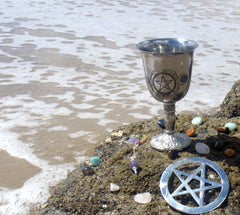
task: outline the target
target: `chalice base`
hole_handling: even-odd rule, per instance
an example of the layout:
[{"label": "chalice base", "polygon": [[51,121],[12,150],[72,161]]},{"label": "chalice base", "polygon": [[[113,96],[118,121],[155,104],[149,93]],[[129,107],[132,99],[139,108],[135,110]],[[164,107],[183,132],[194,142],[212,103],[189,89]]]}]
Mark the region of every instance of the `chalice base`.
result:
[{"label": "chalice base", "polygon": [[175,133],[171,134],[163,133],[152,138],[151,142],[150,140],[150,145],[155,149],[161,151],[171,150],[176,149],[180,149],[188,147],[191,143],[191,137],[190,139],[187,135],[180,133]]}]

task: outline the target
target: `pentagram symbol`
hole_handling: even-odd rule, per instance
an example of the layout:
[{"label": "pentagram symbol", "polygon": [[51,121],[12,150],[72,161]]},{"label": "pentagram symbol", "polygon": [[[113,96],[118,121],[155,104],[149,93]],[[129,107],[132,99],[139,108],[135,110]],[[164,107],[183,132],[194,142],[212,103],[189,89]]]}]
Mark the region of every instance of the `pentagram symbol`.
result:
[{"label": "pentagram symbol", "polygon": [[175,90],[176,86],[176,81],[173,75],[169,73],[165,72],[161,72],[156,74],[155,74],[152,80],[153,81],[153,85],[155,89],[158,93],[166,94],[170,93]]},{"label": "pentagram symbol", "polygon": [[213,162],[207,159],[195,157],[191,158],[186,158],[175,162],[166,168],[162,175],[160,182],[160,186],[161,192],[164,198],[171,206],[180,211],[186,213],[191,214],[195,214],[204,213],[212,210],[219,206],[224,200],[227,196],[229,188],[229,182],[226,174],[220,166]]}]

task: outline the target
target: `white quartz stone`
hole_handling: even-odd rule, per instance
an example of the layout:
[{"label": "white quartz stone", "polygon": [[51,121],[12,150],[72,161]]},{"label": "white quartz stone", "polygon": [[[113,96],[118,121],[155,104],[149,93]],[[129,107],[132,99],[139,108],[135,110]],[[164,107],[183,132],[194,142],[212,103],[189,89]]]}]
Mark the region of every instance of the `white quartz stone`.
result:
[{"label": "white quartz stone", "polygon": [[120,189],[119,185],[114,183],[110,183],[110,191],[113,192],[119,191]]},{"label": "white quartz stone", "polygon": [[151,202],[152,196],[149,192],[144,192],[146,193],[140,193],[135,195],[134,200],[134,201],[138,203],[145,204]]}]

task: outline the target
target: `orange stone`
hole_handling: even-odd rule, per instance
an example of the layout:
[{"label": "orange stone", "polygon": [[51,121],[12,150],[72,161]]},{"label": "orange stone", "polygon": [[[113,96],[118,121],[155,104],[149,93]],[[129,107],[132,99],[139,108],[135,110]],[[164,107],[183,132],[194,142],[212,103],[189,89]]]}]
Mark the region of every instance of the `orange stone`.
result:
[{"label": "orange stone", "polygon": [[227,133],[225,134],[229,133],[229,128],[227,127],[218,127],[217,130],[219,133]]},{"label": "orange stone", "polygon": [[232,149],[229,148],[225,150],[224,153],[227,157],[233,157],[235,155],[235,151],[236,150]]},{"label": "orange stone", "polygon": [[186,133],[186,135],[190,137],[194,137],[195,135],[195,128],[190,128]]}]

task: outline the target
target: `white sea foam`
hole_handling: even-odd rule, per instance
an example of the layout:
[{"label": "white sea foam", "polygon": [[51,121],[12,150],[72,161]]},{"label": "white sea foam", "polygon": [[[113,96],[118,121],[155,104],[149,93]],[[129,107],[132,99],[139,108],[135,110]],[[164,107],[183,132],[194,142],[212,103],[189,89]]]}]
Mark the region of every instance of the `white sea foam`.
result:
[{"label": "white sea foam", "polygon": [[[28,214],[29,206],[42,204],[49,195],[48,188],[64,178],[69,170],[83,159],[85,150],[80,143],[98,143],[99,132],[111,131],[115,126],[128,123],[141,118],[149,118],[158,114],[162,109],[162,105],[151,97],[146,88],[141,57],[139,52],[135,47],[136,43],[150,38],[177,37],[182,37],[195,40],[200,44],[195,52],[192,79],[189,91],[185,97],[176,104],[177,112],[186,111],[207,112],[219,106],[235,80],[239,79],[240,33],[239,27],[240,21],[239,15],[240,3],[234,0],[223,2],[211,0],[206,4],[205,0],[193,1],[180,0],[152,1],[104,1],[91,0],[67,1],[46,0],[38,1],[18,0],[12,1],[2,0],[0,16],[0,149],[8,152],[12,156],[24,159],[31,164],[40,168],[41,172],[26,181],[22,188],[17,189],[5,187],[1,187],[0,196],[0,213],[5,214]],[[64,161],[71,155],[75,156],[72,163]],[[59,135],[59,139],[53,139]]]}]

